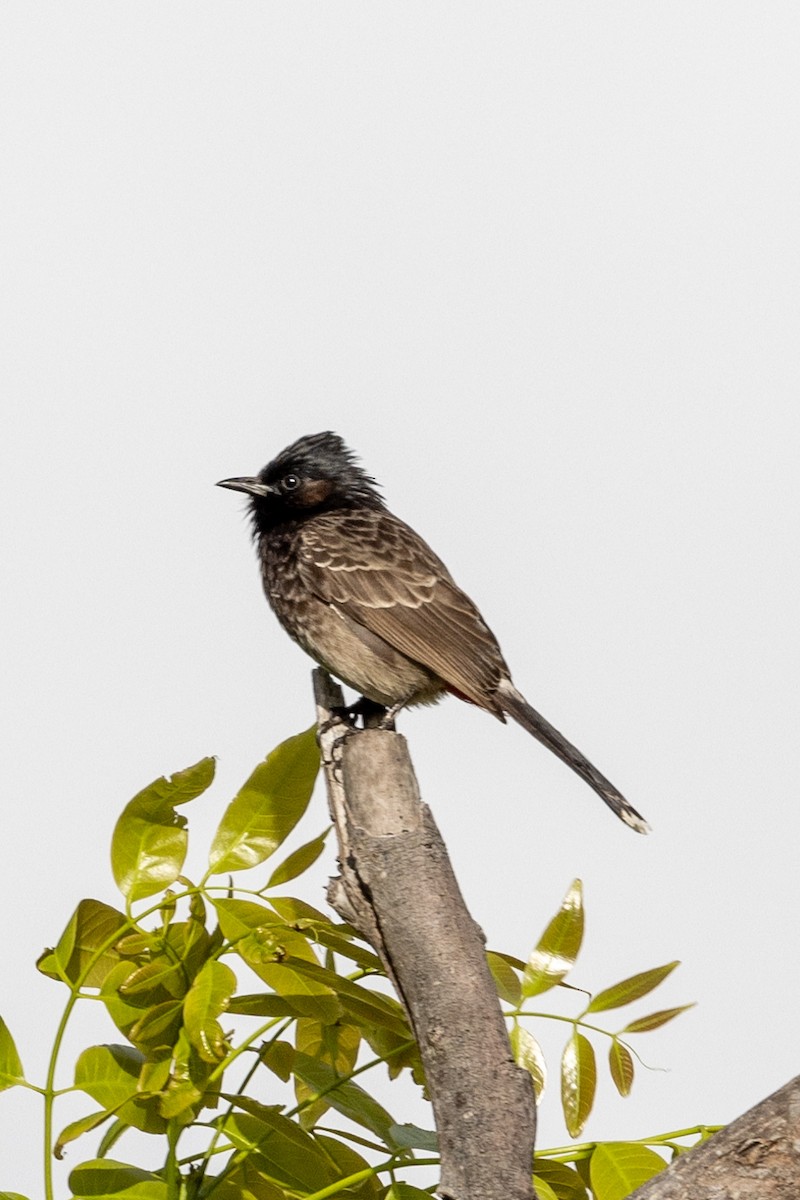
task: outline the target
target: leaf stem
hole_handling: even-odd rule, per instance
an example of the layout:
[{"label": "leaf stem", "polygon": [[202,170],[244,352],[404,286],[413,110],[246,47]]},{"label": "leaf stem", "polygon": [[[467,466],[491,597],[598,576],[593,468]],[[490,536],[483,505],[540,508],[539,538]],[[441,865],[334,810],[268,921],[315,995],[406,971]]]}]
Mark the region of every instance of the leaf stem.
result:
[{"label": "leaf stem", "polygon": [[[346,1189],[353,1187],[375,1176],[380,1172],[393,1170],[396,1162],[396,1156],[393,1156],[382,1163],[355,1173],[332,1184],[310,1195],[306,1196],[304,1200],[326,1200]],[[404,1166],[418,1166],[439,1165],[439,1157],[431,1159],[416,1159],[411,1163],[403,1163]]]}]

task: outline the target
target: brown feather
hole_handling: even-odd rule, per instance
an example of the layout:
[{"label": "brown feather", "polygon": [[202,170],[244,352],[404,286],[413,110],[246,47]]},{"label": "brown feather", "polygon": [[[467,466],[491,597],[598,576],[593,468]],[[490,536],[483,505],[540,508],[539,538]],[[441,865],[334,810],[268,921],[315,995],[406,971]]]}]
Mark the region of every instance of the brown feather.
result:
[{"label": "brown feather", "polygon": [[417,533],[387,511],[372,510],[367,512],[322,513],[308,521],[301,531],[298,564],[303,580],[312,592],[439,677],[446,686],[495,714],[501,710],[493,695],[501,678],[509,673],[495,638],[470,599],[456,586],[445,566]]}]

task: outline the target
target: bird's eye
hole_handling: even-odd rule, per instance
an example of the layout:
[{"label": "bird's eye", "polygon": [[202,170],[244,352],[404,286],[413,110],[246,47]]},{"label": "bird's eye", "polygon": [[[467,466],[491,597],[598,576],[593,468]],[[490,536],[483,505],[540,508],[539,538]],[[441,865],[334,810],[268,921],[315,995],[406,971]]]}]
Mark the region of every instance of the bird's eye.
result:
[{"label": "bird's eye", "polygon": [[300,479],[294,474],[290,474],[283,478],[282,483],[283,489],[286,491],[294,491],[300,486]]}]

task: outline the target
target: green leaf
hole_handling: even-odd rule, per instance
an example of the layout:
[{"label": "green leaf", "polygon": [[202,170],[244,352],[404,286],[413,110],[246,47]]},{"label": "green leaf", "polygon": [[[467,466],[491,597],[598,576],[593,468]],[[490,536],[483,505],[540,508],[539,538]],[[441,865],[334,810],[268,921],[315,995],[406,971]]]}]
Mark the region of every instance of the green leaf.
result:
[{"label": "green leaf", "polygon": [[157,1098],[143,1096],[139,1091],[139,1076],[144,1060],[142,1054],[134,1048],[120,1045],[99,1045],[88,1048],[81,1053],[75,1065],[75,1086],[90,1096],[109,1114],[116,1113],[129,1125],[145,1132],[160,1134],[166,1130],[166,1124],[157,1111]]},{"label": "green leaf", "polygon": [[666,1162],[651,1149],[636,1143],[619,1143],[609,1142],[598,1144],[590,1160],[590,1177],[596,1200],[623,1200],[643,1184],[666,1168]]},{"label": "green leaf", "polygon": [[28,1200],[28,1198],[16,1192],[0,1191],[0,1200]]},{"label": "green leaf", "polygon": [[540,1045],[528,1030],[515,1021],[509,1036],[511,1047],[516,1063],[527,1070],[531,1074],[534,1084],[535,1096],[537,1105],[545,1089],[547,1073],[545,1060]]},{"label": "green leaf", "polygon": [[647,970],[622,981],[596,994],[586,1010],[587,1013],[605,1011],[631,1003],[645,996],[657,986],[680,964],[677,960],[663,966]]},{"label": "green leaf", "polygon": [[179,1000],[169,1000],[151,1007],[129,1028],[128,1037],[137,1047],[159,1057],[173,1044],[181,1027],[182,1005]]},{"label": "green leaf", "polygon": [[206,790],[213,780],[215,767],[214,759],[209,757],[167,779],[161,776],[128,803],[116,824],[112,839],[111,855],[114,878],[120,890],[131,902],[148,897],[171,885],[181,873],[188,845],[185,817],[175,811],[176,806],[189,802]]},{"label": "green leaf", "polygon": [[325,986],[334,993],[339,1004],[355,1022],[365,1028],[374,1027],[387,1029],[405,1040],[413,1037],[401,1005],[392,997],[382,995],[334,973],[314,962],[298,961],[294,963],[295,972],[309,985]]},{"label": "green leaf", "polygon": [[[352,1024],[326,1024],[316,1020],[304,1018],[296,1023],[296,1049],[317,1061],[325,1064],[339,1077],[348,1076],[355,1065],[361,1040],[361,1032]],[[295,1074],[295,1093],[298,1103],[303,1106],[300,1115],[300,1121],[304,1129],[312,1129],[330,1105],[328,1098],[315,1099],[315,1089],[311,1087],[299,1076]]]},{"label": "green leaf", "polygon": [[229,898],[220,898],[213,901],[220,927],[225,938],[235,946],[241,939],[254,931],[266,931],[277,940],[282,932],[287,929],[286,921],[265,904],[252,901]]},{"label": "green leaf", "polygon": [[431,1200],[431,1193],[417,1188],[411,1185],[401,1181],[395,1181],[385,1194],[383,1200]]},{"label": "green leaf", "polygon": [[268,889],[280,885],[297,877],[310,867],[320,856],[324,849],[328,831],[301,846],[287,857],[272,873],[267,884]]},{"label": "green leaf", "polygon": [[127,1164],[107,1159],[98,1159],[84,1162],[70,1173],[69,1180],[73,1200],[168,1200],[168,1186],[164,1180],[149,1172]]},{"label": "green leaf", "polygon": [[223,1130],[237,1149],[248,1151],[255,1156],[258,1168],[269,1180],[296,1190],[302,1194],[313,1193],[335,1181],[333,1168],[312,1137],[303,1131],[297,1123],[284,1116],[274,1108],[270,1108],[238,1096],[237,1103],[244,1111],[236,1111],[224,1120]]},{"label": "green leaf", "polygon": [[107,973],[119,960],[119,954],[113,942],[115,935],[127,925],[127,918],[114,908],[94,899],[83,899],[78,905],[54,950],[45,952],[37,962],[37,968],[50,978],[89,987],[100,987]]},{"label": "green leaf", "polygon": [[120,995],[129,1002],[149,1005],[169,1000],[182,999],[187,989],[187,983],[180,963],[176,963],[172,958],[162,954],[134,970],[119,987]]},{"label": "green leaf", "polygon": [[576,1030],[568,1041],[563,1054],[561,1066],[561,1097],[565,1121],[569,1134],[574,1138],[579,1136],[584,1127],[592,1108],[595,1094],[597,1074],[594,1050],[587,1038]]},{"label": "green leaf", "polygon": [[159,1110],[164,1118],[178,1117],[183,1123],[188,1123],[193,1112],[203,1105],[210,1106],[216,1103],[218,1092],[218,1083],[209,1085],[209,1078],[215,1066],[201,1059],[188,1040],[185,1030],[181,1029],[174,1048],[171,1074],[166,1088],[162,1091]]},{"label": "green leaf", "polygon": [[282,743],[256,768],[225,812],[214,837],[209,858],[209,874],[218,874],[256,866],[268,858],[287,837],[307,808],[319,768],[319,750],[316,743],[316,727],[312,728]]},{"label": "green leaf", "polygon": [[261,1053],[261,1061],[280,1078],[284,1083],[291,1078],[296,1051],[290,1043],[282,1039],[278,1039],[267,1045]]},{"label": "green leaf", "polygon": [[183,1002],[184,1027],[190,1041],[202,1059],[210,1063],[217,1063],[223,1059],[227,1051],[225,1036],[216,1018],[226,1010],[237,983],[235,973],[225,964],[211,958],[200,970]]},{"label": "green leaf", "polygon": [[[253,902],[223,899],[214,901],[223,935],[232,943],[236,951],[260,978],[291,1005],[294,1012],[331,1023],[343,1014],[335,992],[341,978],[332,972],[326,972],[321,980],[318,976],[321,968],[306,938],[283,923],[271,910]],[[316,978],[301,972],[300,967],[317,972]]]},{"label": "green leaf", "polygon": [[24,1073],[22,1063],[12,1036],[4,1020],[0,1017],[0,1091],[24,1082]]},{"label": "green leaf", "polygon": [[522,998],[522,991],[519,977],[517,973],[501,955],[487,950],[486,957],[499,997],[515,1008],[520,1005]]},{"label": "green leaf", "polygon": [[560,982],[573,966],[581,946],[584,927],[584,916],[581,880],[575,879],[568,891],[559,911],[549,924],[529,958],[523,975],[522,988],[524,996],[530,997],[548,990]]},{"label": "green leaf", "polygon": [[[332,924],[329,917],[305,901],[290,897],[270,896],[268,903],[287,924],[295,926],[302,924],[314,928],[323,928]],[[338,928],[352,931],[349,926],[339,925]]]},{"label": "green leaf", "polygon": [[546,1184],[557,1200],[586,1200],[587,1194],[586,1189],[580,1177],[575,1170],[562,1163],[537,1156],[534,1160],[534,1184],[538,1191],[541,1184]]},{"label": "green leaf", "polygon": [[89,1095],[107,1110],[114,1109],[137,1093],[138,1079],[144,1060],[140,1052],[131,1047],[119,1045],[96,1045],[88,1048],[81,1053],[76,1063],[74,1080],[75,1086]]},{"label": "green leaf", "polygon": [[93,1130],[103,1123],[111,1118],[115,1111],[116,1110],[101,1110],[90,1114],[67,1125],[58,1137],[53,1149],[53,1154],[58,1160],[62,1160],[64,1147],[85,1133]]},{"label": "green leaf", "polygon": [[655,1012],[631,1022],[620,1032],[625,1033],[639,1033],[653,1030],[662,1026],[684,1012],[694,1007],[694,1003]]},{"label": "green leaf", "polygon": [[534,1176],[533,1183],[536,1200],[560,1200],[557,1194],[552,1188],[544,1179]]},{"label": "green leaf", "polygon": [[609,1066],[612,1079],[617,1090],[621,1096],[627,1097],[630,1093],[634,1077],[634,1065],[633,1058],[627,1047],[614,1036],[609,1051]]},{"label": "green leaf", "polygon": [[98,1144],[97,1153],[98,1158],[108,1158],[110,1151],[123,1134],[127,1132],[129,1128],[126,1122],[119,1119],[114,1119],[111,1123]]},{"label": "green leaf", "polygon": [[[344,1194],[356,1200],[376,1200],[383,1195],[383,1188],[374,1170],[367,1161],[350,1146],[337,1138],[315,1133],[315,1140],[329,1158],[336,1166],[338,1179],[347,1179],[361,1172],[370,1172],[361,1183],[350,1185]],[[425,1200],[432,1200],[430,1193],[423,1193]]]},{"label": "green leaf", "polygon": [[350,1080],[340,1080],[336,1072],[324,1063],[298,1051],[294,1059],[294,1074],[306,1084],[314,1096],[324,1093],[326,1101],[342,1115],[369,1130],[377,1136],[390,1148],[394,1148],[391,1131],[395,1124],[394,1120],[386,1110],[363,1089]]},{"label": "green leaf", "polygon": [[399,1148],[419,1149],[429,1153],[438,1153],[438,1134],[433,1130],[424,1129],[410,1123],[404,1123],[399,1125],[393,1125],[390,1130],[393,1145]]},{"label": "green leaf", "polygon": [[380,959],[364,945],[356,931],[344,923],[334,923],[322,913],[305,902],[292,897],[269,897],[269,904],[287,924],[296,929],[305,931],[313,941],[346,957],[371,971],[383,973]]},{"label": "green leaf", "polygon": [[228,1013],[260,1017],[280,1017],[305,1015],[295,1008],[291,1004],[286,998],[267,992],[240,994],[232,998],[228,1007]]},{"label": "green leaf", "polygon": [[216,1200],[290,1200],[284,1189],[270,1182],[262,1171],[258,1170],[258,1164],[251,1155],[236,1163],[223,1177],[204,1174],[205,1181],[209,1186],[208,1193]]}]

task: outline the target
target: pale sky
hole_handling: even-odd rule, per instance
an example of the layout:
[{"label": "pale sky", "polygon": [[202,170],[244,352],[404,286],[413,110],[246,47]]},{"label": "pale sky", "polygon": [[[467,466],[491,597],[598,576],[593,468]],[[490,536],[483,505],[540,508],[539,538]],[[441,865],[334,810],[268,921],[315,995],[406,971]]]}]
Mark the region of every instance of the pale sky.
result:
[{"label": "pale sky", "polygon": [[[630,1016],[695,1000],[696,1010],[636,1044],[656,1072],[640,1071],[631,1098],[618,1100],[605,1073],[586,1138],[624,1138],[732,1118],[798,1072],[798,825],[798,279],[800,11],[795,3],[236,3],[11,3],[3,5],[0,69],[2,341],[4,866],[0,895],[4,942],[0,1004],[32,1081],[39,1083],[66,993],[33,967],[84,895],[119,904],[107,857],[111,831],[124,802],[153,778],[218,754],[218,784],[190,811],[195,875],[226,802],[263,754],[311,722],[310,662],[282,633],[263,600],[240,499],[212,487],[220,477],[253,473],[297,435],[334,428],[359,452],[395,511],[431,542],[497,634],[521,691],[619,786],[654,827],[649,839],[629,832],[579,780],[527,736],[455,701],[402,717],[424,797],[438,818],[470,909],[494,947],[525,957],[575,875],[585,882],[589,930],[573,982],[595,989],[677,957],[684,965]],[[1,1095],[0,1187],[40,1195],[39,1103],[19,1090]],[[541,1107],[541,1146],[565,1142],[555,1085]],[[76,1028],[77,1046],[116,1038],[93,1004]],[[400,1120],[427,1120],[412,1088],[383,1096]],[[72,1146],[58,1183],[65,1198],[67,1169],[91,1154],[91,1138]],[[320,905],[332,851],[301,895]],[[327,821],[321,788],[302,832],[313,837]],[[555,1076],[563,1034],[538,1027]],[[57,1125],[92,1106],[80,1101]]]}]

